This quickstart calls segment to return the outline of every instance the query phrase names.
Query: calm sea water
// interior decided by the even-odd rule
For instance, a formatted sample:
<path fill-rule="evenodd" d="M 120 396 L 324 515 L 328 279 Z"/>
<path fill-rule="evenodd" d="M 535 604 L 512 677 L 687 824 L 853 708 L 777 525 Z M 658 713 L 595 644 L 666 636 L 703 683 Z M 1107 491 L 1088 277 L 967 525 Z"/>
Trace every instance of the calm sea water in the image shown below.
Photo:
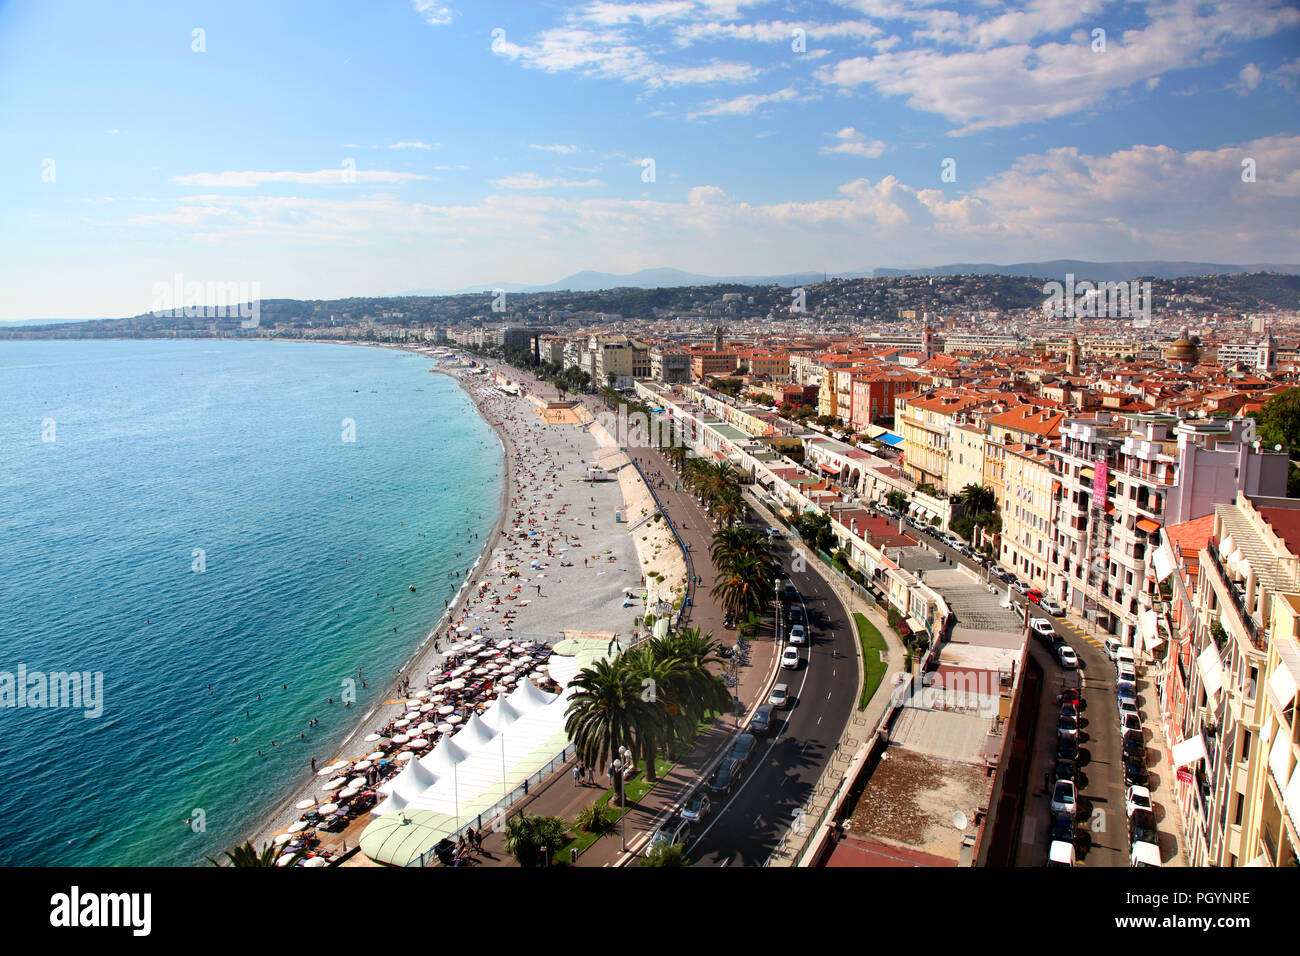
<path fill-rule="evenodd" d="M 73 709 L 0 708 L 0 864 L 126 865 L 195 864 L 242 839 L 313 756 L 323 762 L 382 692 L 437 619 L 456 587 L 447 573 L 471 565 L 496 518 L 503 477 L 500 444 L 453 381 L 427 372 L 432 360 L 388 350 L 301 344 L 221 342 L 0 342 L 0 670 L 103 672 L 103 714 L 94 720 Z M 351 710 L 327 703 L 360 668 L 368 684 Z M 207 832 L 196 833 L 184 822 L 201 809 Z"/>

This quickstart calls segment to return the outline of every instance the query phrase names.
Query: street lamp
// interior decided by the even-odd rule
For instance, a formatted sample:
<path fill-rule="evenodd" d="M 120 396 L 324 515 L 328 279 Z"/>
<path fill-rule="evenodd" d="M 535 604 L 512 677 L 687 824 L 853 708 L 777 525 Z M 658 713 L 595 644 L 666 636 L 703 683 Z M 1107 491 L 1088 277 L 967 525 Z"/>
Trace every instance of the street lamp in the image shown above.
<path fill-rule="evenodd" d="M 621 848 L 623 852 L 627 852 L 626 835 L 626 818 L 627 814 L 624 779 L 626 772 L 633 767 L 631 750 L 621 745 L 618 751 L 619 756 L 613 761 L 612 766 L 617 784 L 620 811 Z"/>

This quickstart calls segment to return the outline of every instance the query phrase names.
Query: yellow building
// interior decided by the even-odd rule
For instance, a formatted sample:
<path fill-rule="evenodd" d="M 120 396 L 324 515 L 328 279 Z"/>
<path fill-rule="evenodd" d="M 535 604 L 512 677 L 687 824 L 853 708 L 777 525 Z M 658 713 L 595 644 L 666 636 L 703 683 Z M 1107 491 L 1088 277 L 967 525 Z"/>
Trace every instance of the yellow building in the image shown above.
<path fill-rule="evenodd" d="M 992 399 L 985 395 L 960 389 L 940 389 L 921 395 L 904 395 L 895 398 L 895 431 L 904 438 L 902 472 L 916 484 L 929 484 L 941 490 L 946 488 L 951 427 L 960 415 L 992 404 Z"/>
<path fill-rule="evenodd" d="M 1047 589 L 1052 537 L 1054 498 L 1052 492 L 1054 477 L 1051 458 L 1044 447 L 1035 445 L 1005 444 L 1000 446 L 1003 453 L 1004 471 L 998 503 L 1002 521 L 999 562 L 1023 580 L 1040 589 Z"/>
<path fill-rule="evenodd" d="M 949 455 L 946 491 L 949 496 L 959 495 L 967 485 L 982 485 L 984 481 L 984 445 L 986 434 L 985 425 L 979 421 L 968 420 L 955 422 L 950 429 L 949 442 Z"/>

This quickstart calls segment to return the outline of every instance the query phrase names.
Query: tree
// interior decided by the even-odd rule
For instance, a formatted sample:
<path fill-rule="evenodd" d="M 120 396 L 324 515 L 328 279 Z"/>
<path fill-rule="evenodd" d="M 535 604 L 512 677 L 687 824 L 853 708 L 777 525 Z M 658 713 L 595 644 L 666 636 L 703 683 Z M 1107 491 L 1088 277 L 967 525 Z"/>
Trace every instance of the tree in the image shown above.
<path fill-rule="evenodd" d="M 559 817 L 527 814 L 521 810 L 517 815 L 511 817 L 506 821 L 504 846 L 520 867 L 532 867 L 545 865 L 549 860 L 542 854 L 542 846 L 552 852 L 565 842 L 569 829 L 566 821 Z"/>
<path fill-rule="evenodd" d="M 579 761 L 589 767 L 606 767 L 623 746 L 635 750 L 637 734 L 641 727 L 657 719 L 640 695 L 641 688 L 633 673 L 621 660 L 601 660 L 579 672 L 573 682 L 577 688 L 566 712 L 566 731 L 573 742 Z"/>
<path fill-rule="evenodd" d="M 901 491 L 897 490 L 892 490 L 886 494 L 885 499 L 887 504 L 896 511 L 905 511 L 907 507 L 907 495 Z"/>
<path fill-rule="evenodd" d="M 682 867 L 690 865 L 685 856 L 685 847 L 681 844 L 671 844 L 659 843 L 652 849 L 639 861 L 638 866 L 643 867 Z"/>
<path fill-rule="evenodd" d="M 281 851 L 272 843 L 265 844 L 259 852 L 250 840 L 232 850 L 224 851 L 229 866 L 238 868 L 275 867 Z M 295 852 L 290 863 L 285 864 L 286 867 L 295 866 L 305 854 L 304 850 L 300 849 Z M 223 866 L 219 861 L 207 855 L 206 859 L 215 866 Z"/>

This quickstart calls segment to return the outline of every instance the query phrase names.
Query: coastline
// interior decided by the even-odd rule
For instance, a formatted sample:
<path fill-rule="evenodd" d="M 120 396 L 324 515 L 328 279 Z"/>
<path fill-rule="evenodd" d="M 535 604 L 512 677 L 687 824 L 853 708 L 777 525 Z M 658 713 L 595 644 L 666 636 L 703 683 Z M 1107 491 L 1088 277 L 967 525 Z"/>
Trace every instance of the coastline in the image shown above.
<path fill-rule="evenodd" d="M 514 463 L 515 444 L 507 431 L 492 421 L 483 407 L 483 400 L 462 377 L 436 367 L 432 371 L 451 379 L 469 399 L 476 412 L 497 438 L 502 455 L 503 477 L 496 520 L 478 555 L 466 573 L 464 581 L 441 616 L 433 622 L 424 638 L 389 681 L 380 701 L 358 719 L 352 729 L 327 759 L 317 758 L 317 766 L 324 767 L 353 752 L 359 755 L 370 747 L 362 741 L 374 728 L 401 714 L 406 708 L 406 696 L 399 696 L 400 684 L 409 675 L 426 673 L 444 654 L 434 648 L 434 638 L 445 629 L 473 594 L 504 530 L 511 498 L 517 484 Z M 308 767 L 288 785 L 282 798 L 258 818 L 260 822 L 247 831 L 254 845 L 259 847 L 270 841 L 273 835 L 295 821 L 300 813 L 293 807 L 300 794 L 314 785 L 315 773 Z M 377 347 L 429 357 L 422 349 L 363 345 L 363 347 Z M 355 343 L 322 343 L 350 345 Z"/>

